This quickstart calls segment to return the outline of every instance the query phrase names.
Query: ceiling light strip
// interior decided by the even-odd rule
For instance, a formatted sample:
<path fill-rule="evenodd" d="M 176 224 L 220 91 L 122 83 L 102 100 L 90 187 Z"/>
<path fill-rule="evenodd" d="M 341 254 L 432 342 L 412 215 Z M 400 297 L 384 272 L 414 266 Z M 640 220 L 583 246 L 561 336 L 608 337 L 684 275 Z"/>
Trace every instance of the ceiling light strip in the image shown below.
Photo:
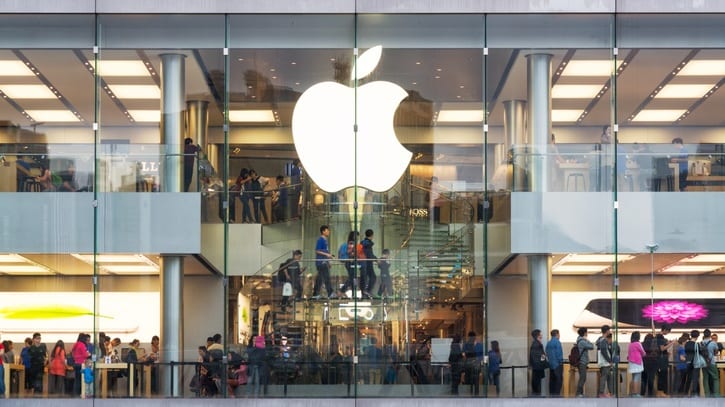
<path fill-rule="evenodd" d="M 594 108 L 599 102 L 607 91 L 611 86 L 612 77 L 610 77 L 603 86 L 599 92 L 589 103 L 584 110 L 582 114 L 577 121 L 577 124 L 581 124 L 584 119 Z M 637 50 L 631 50 L 624 59 L 617 69 L 615 73 L 617 77 L 629 66 L 630 66 L 632 61 L 639 51 Z"/>
<path fill-rule="evenodd" d="M 113 93 L 106 82 L 100 75 L 98 78 L 100 82 L 99 84 L 101 88 L 109 97 L 113 102 L 125 115 L 130 122 L 134 122 L 135 121 L 130 115 L 127 108 L 125 106 Z M 96 79 L 96 71 L 94 67 L 94 63 L 88 60 L 85 56 L 80 50 L 76 49 L 74 53 L 79 60 L 89 73 Z"/>
<path fill-rule="evenodd" d="M 675 78 L 681 69 L 699 53 L 700 49 L 692 49 L 687 55 L 679 64 L 675 66 L 672 70 L 657 86 L 635 110 L 628 116 L 627 121 L 631 122 L 641 111 L 645 109 L 648 104 L 652 101 L 660 90 Z M 687 116 L 687 111 L 683 114 Z"/>
<path fill-rule="evenodd" d="M 139 49 L 136 52 L 139 57 L 148 71 L 152 79 L 157 86 L 161 87 L 160 77 L 156 71 L 149 57 L 144 51 Z"/>
<path fill-rule="evenodd" d="M 86 121 L 80 114 L 76 108 L 72 105 L 68 99 L 63 96 L 60 92 L 32 63 L 21 51 L 17 49 L 13 49 L 12 52 L 27 66 L 36 73 L 36 77 L 45 85 L 57 96 L 59 101 L 64 105 L 66 109 L 73 113 L 79 121 Z"/>
<path fill-rule="evenodd" d="M 696 101 L 686 110 L 684 114 L 680 116 L 677 120 L 677 122 L 681 122 L 683 120 L 688 116 L 711 96 L 720 88 L 725 84 L 725 78 L 722 78 L 719 82 L 710 89 L 705 95 Z"/>
<path fill-rule="evenodd" d="M 571 60 L 575 54 L 576 50 L 574 49 L 569 49 L 565 54 L 562 60 L 555 71 L 552 77 L 552 88 L 556 84 L 562 73 Z"/>
<path fill-rule="evenodd" d="M 35 122 L 35 119 L 30 116 L 16 101 L 8 96 L 3 92 L 0 89 L 0 97 L 13 107 L 16 110 L 28 120 L 32 123 L 33 122 Z"/>

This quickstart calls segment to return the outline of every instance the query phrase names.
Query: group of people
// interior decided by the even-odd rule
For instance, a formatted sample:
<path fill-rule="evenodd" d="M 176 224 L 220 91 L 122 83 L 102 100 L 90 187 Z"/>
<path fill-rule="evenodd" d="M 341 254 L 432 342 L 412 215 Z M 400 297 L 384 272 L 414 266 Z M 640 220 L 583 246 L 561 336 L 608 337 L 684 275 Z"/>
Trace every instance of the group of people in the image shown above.
<path fill-rule="evenodd" d="M 459 395 L 459 385 L 462 383 L 470 386 L 472 396 L 479 396 L 479 379 L 484 351 L 482 343 L 476 340 L 476 332 L 470 331 L 467 336 L 466 342 L 462 343 L 461 335 L 455 334 L 452 339 L 448 361 L 451 377 L 451 395 Z M 494 357 L 498 357 L 500 362 L 500 350 L 499 353 L 494 353 Z M 500 372 L 501 371 L 495 373 L 497 379 Z M 493 373 L 489 372 L 491 378 Z"/>
<path fill-rule="evenodd" d="M 259 223 L 280 222 L 299 217 L 299 201 L 301 190 L 301 171 L 298 160 L 294 160 L 288 182 L 284 175 L 277 175 L 274 180 L 275 184 L 271 187 L 269 178 L 259 175 L 255 169 L 242 168 L 234 184 L 230 189 L 229 218 L 231 222 L 236 220 L 235 202 L 239 198 L 242 208 L 241 223 Z M 271 198 L 271 218 L 268 213 L 266 204 L 267 198 Z"/>
<path fill-rule="evenodd" d="M 641 335 L 639 330 L 631 333 L 627 357 L 627 370 L 631 377 L 631 386 L 628 390 L 631 397 L 676 395 L 681 396 L 699 396 L 700 373 L 702 376 L 705 396 L 719 397 L 719 374 L 716 364 L 717 358 L 723 346 L 717 342 L 717 336 L 708 329 L 703 330 L 703 339 L 698 343 L 699 331 L 694 329 L 689 333 L 683 333 L 677 341 L 666 338 L 673 328 L 665 322 L 658 334 L 648 333 L 640 343 Z M 579 328 L 577 338 L 569 355 L 569 362 L 578 372 L 578 379 L 576 389 L 576 397 L 584 397 L 588 366 L 591 361 L 589 351 L 596 351 L 599 376 L 598 397 L 610 398 L 616 394 L 615 383 L 618 377 L 615 367 L 620 361 L 620 349 L 617 343 L 613 341 L 613 333 L 610 326 L 605 325 L 601 327 L 601 336 L 593 343 L 588 338 L 587 328 Z M 529 352 L 528 364 L 532 371 L 531 392 L 532 396 L 541 396 L 541 382 L 549 369 L 549 395 L 556 397 L 561 395 L 563 366 L 566 362 L 557 328 L 551 331 L 551 338 L 544 348 L 541 330 L 535 329 L 531 334 L 533 340 Z M 670 366 L 674 365 L 675 378 L 673 388 L 668 389 Z"/>

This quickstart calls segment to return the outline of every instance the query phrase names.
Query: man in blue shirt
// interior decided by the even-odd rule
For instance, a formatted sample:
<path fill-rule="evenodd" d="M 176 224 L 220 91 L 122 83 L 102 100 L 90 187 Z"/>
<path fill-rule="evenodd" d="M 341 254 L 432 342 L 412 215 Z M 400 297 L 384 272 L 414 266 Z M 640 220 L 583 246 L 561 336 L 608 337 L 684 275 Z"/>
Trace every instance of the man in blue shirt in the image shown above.
<path fill-rule="evenodd" d="M 313 299 L 319 299 L 320 297 L 319 292 L 322 284 L 324 284 L 327 291 L 327 298 L 337 298 L 333 291 L 330 278 L 330 260 L 335 257 L 330 253 L 328 240 L 330 233 L 330 229 L 328 225 L 323 225 L 319 228 L 321 234 L 317 241 L 315 249 L 316 267 L 318 272 L 314 282 L 313 293 Z"/>
<path fill-rule="evenodd" d="M 549 360 L 550 375 L 549 388 L 549 392 L 551 396 L 560 396 L 563 381 L 563 363 L 564 357 L 562 347 L 559 339 L 560 335 L 558 328 L 551 331 L 551 339 L 547 344 L 545 350 Z"/>

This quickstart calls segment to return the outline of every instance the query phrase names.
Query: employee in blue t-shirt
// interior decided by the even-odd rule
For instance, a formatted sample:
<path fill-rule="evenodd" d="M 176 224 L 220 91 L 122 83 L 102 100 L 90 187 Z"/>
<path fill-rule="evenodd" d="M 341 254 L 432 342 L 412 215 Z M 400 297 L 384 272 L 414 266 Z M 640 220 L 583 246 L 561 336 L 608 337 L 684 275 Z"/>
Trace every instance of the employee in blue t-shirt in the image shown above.
<path fill-rule="evenodd" d="M 317 241 L 315 249 L 316 267 L 318 272 L 314 282 L 313 293 L 313 299 L 319 299 L 320 297 L 319 292 L 323 283 L 327 291 L 327 298 L 337 298 L 332 288 L 330 277 L 330 260 L 334 258 L 329 249 L 329 241 L 330 229 L 328 225 L 323 225 L 319 228 L 321 234 Z"/>

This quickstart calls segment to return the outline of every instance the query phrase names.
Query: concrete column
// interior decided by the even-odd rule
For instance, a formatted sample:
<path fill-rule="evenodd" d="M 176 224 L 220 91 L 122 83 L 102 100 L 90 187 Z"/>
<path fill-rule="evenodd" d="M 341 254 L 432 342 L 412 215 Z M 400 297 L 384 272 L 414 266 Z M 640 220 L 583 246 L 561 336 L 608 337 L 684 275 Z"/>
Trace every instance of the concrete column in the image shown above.
<path fill-rule="evenodd" d="M 185 109 L 185 56 L 180 54 L 161 54 L 161 121 L 160 126 L 165 152 L 162 178 L 163 192 L 182 192 L 183 174 L 183 149 Z M 160 362 L 165 363 L 183 361 L 183 256 L 162 256 L 161 261 L 161 349 Z M 159 370 L 158 380 L 160 395 L 164 397 L 180 397 L 183 393 L 180 368 L 162 364 Z"/>
<path fill-rule="evenodd" d="M 509 100 L 503 102 L 504 112 L 505 156 L 506 160 L 511 153 L 512 159 L 510 163 L 507 161 L 507 165 L 511 165 L 512 177 L 507 188 L 512 191 L 523 191 L 527 190 L 527 158 L 526 135 L 526 101 L 522 100 Z"/>
<path fill-rule="evenodd" d="M 187 137 L 191 138 L 195 144 L 199 146 L 202 154 L 209 158 L 208 141 L 208 108 L 209 102 L 201 100 L 187 101 Z M 198 165 L 194 165 L 194 170 L 191 182 L 190 191 L 197 191 L 195 186 L 199 186 L 198 179 Z"/>
<path fill-rule="evenodd" d="M 528 125 L 527 132 L 532 154 L 529 166 L 529 185 L 531 191 L 543 192 L 548 190 L 548 170 L 549 166 L 548 151 L 548 146 L 551 133 L 551 62 L 552 54 L 529 54 L 527 58 L 527 90 L 528 102 L 527 117 Z"/>

